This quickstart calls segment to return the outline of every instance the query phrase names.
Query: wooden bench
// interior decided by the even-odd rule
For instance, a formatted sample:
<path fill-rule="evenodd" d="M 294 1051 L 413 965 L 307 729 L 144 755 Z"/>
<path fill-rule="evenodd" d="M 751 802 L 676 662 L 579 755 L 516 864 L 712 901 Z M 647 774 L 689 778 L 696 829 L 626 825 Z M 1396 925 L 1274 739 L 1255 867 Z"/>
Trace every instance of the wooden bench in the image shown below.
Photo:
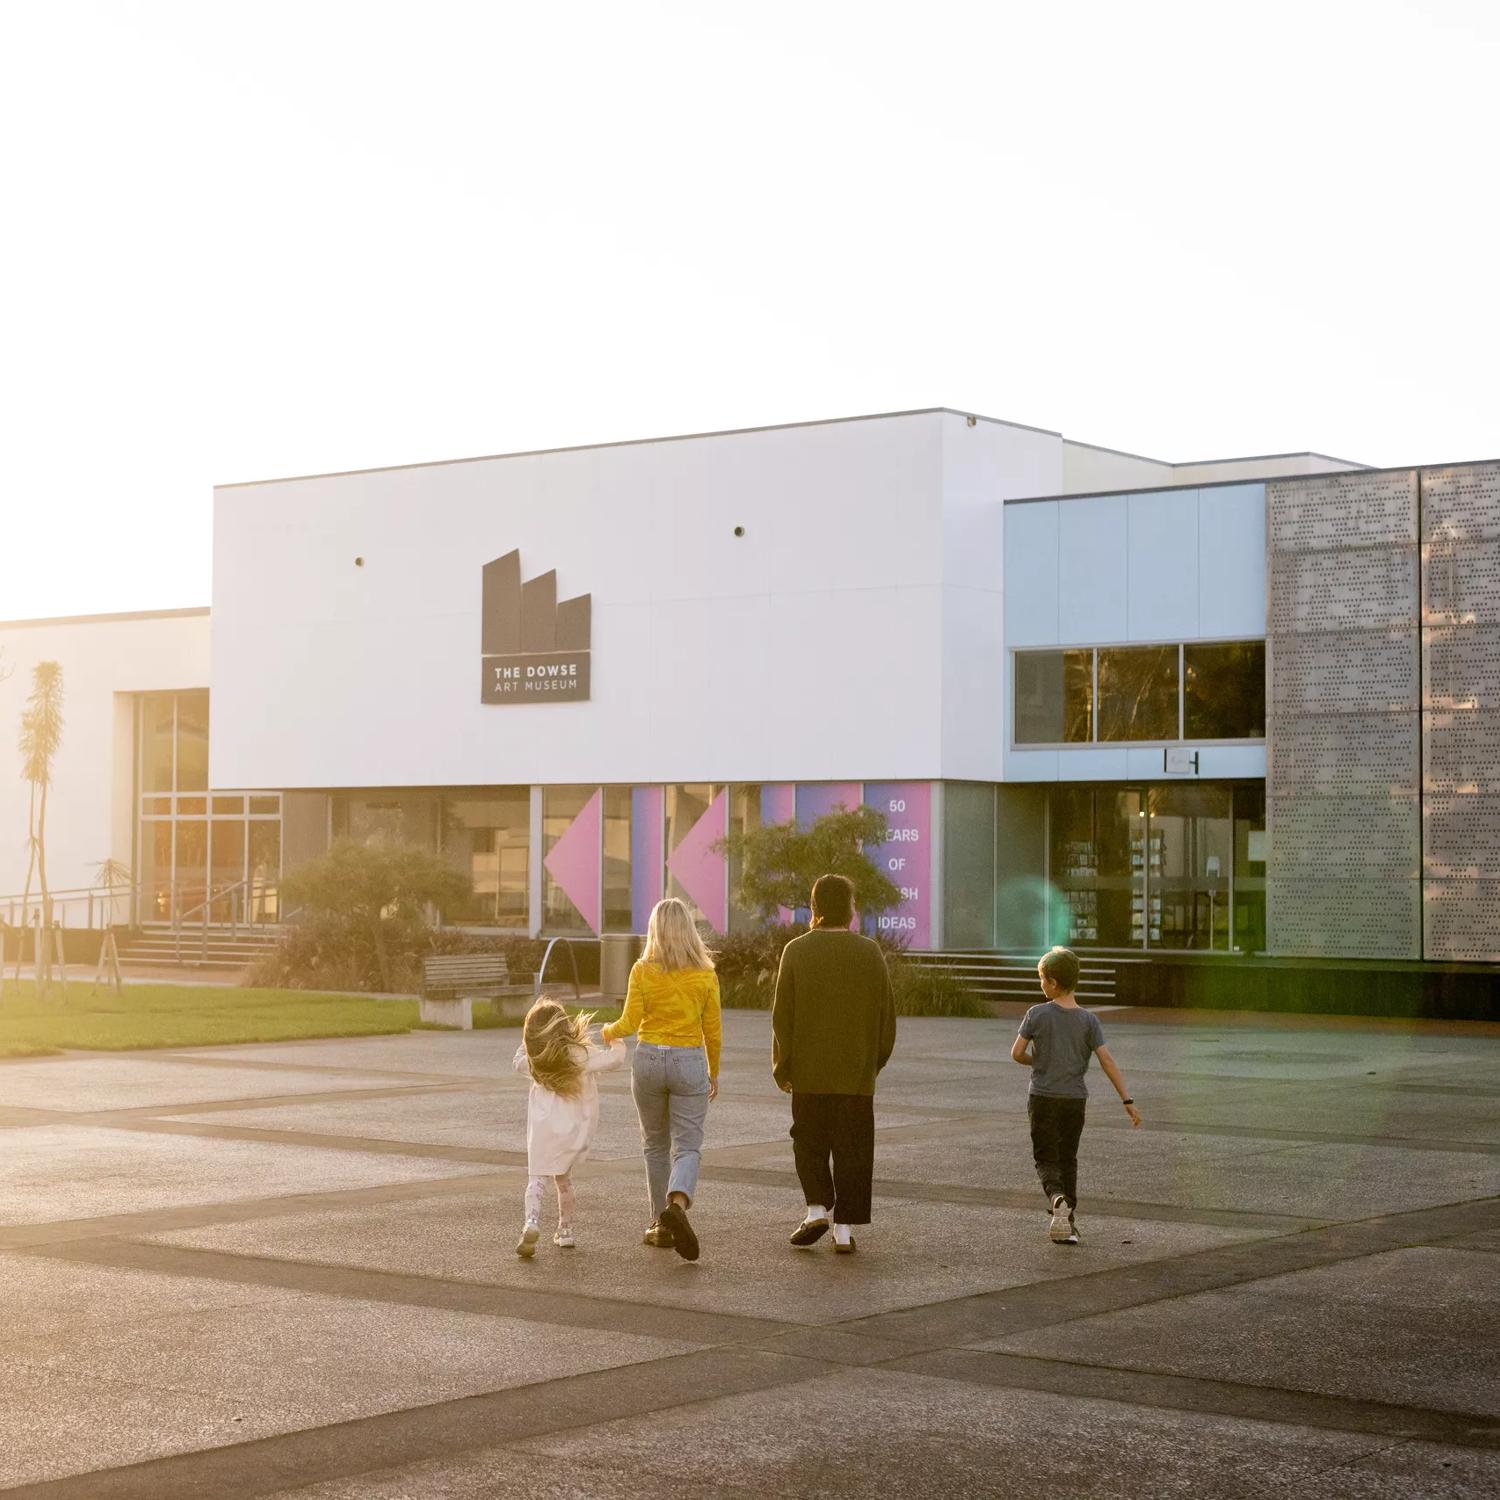
<path fill-rule="evenodd" d="M 511 981 L 505 955 L 497 953 L 433 955 L 423 960 L 423 988 L 420 1005 L 420 1018 L 423 1023 L 455 1029 L 471 1030 L 473 1026 L 472 1005 L 473 999 L 493 999 L 503 1019 L 520 1019 L 530 1007 L 535 997 L 532 984 Z"/>

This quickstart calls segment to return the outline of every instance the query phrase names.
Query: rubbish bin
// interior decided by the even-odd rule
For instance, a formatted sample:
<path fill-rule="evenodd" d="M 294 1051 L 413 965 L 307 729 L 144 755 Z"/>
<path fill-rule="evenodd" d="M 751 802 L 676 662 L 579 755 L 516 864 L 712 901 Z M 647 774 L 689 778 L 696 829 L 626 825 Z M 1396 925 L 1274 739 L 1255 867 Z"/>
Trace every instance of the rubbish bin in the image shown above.
<path fill-rule="evenodd" d="M 600 963 L 600 995 L 603 1000 L 623 1000 L 627 992 L 630 970 L 640 955 L 644 944 L 643 936 L 636 935 L 606 935 L 601 938 Z"/>

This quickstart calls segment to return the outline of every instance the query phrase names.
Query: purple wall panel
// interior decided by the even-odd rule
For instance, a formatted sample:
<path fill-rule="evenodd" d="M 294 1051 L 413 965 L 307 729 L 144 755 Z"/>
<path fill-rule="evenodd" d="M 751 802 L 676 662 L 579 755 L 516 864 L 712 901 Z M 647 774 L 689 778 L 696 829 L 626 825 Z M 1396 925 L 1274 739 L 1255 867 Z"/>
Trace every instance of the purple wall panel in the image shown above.
<path fill-rule="evenodd" d="M 656 786 L 636 786 L 632 791 L 631 869 L 632 925 L 635 933 L 645 933 L 652 908 L 662 898 L 664 885 L 663 823 L 664 813 L 664 787 Z"/>
<path fill-rule="evenodd" d="M 865 804 L 885 815 L 891 834 L 885 843 L 868 851 L 880 869 L 904 893 L 900 906 L 880 917 L 877 924 L 866 920 L 867 931 L 878 925 L 878 931 L 901 940 L 916 950 L 931 947 L 931 783 L 887 783 L 865 785 Z"/>

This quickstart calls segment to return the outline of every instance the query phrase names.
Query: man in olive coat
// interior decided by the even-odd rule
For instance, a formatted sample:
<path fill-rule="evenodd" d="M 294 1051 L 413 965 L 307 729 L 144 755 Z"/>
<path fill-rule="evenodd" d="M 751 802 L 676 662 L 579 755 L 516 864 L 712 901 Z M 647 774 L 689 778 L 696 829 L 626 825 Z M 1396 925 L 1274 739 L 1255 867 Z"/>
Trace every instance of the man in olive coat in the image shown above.
<path fill-rule="evenodd" d="M 807 1204 L 806 1216 L 790 1238 L 799 1249 L 811 1246 L 833 1226 L 835 1253 L 852 1253 L 856 1248 L 850 1227 L 870 1223 L 874 1144 L 873 1099 L 877 1075 L 893 1054 L 896 1026 L 892 987 L 883 952 L 876 943 L 854 931 L 853 885 L 846 877 L 830 874 L 817 879 L 811 892 L 812 930 L 787 944 L 780 963 L 773 1009 L 773 1074 L 779 1087 L 792 1095 L 792 1138 L 797 1169 Z"/>

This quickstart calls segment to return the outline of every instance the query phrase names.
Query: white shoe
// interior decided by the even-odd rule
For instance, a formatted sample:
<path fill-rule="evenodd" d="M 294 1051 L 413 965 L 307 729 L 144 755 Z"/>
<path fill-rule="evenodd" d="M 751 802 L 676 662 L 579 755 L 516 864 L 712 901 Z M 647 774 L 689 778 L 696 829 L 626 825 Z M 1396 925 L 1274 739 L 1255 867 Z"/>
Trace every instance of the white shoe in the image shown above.
<path fill-rule="evenodd" d="M 575 1248 L 576 1241 L 571 1228 L 565 1229 L 560 1228 L 553 1236 L 553 1242 L 556 1247 L 570 1249 Z"/>
<path fill-rule="evenodd" d="M 527 1221 L 515 1248 L 517 1255 L 523 1258 L 530 1258 L 534 1255 L 536 1246 L 540 1236 L 540 1227 L 535 1221 Z"/>
<path fill-rule="evenodd" d="M 1052 1243 L 1076 1243 L 1068 1205 L 1065 1197 L 1059 1193 L 1051 1202 L 1052 1215 L 1049 1227 L 1049 1235 Z"/>

